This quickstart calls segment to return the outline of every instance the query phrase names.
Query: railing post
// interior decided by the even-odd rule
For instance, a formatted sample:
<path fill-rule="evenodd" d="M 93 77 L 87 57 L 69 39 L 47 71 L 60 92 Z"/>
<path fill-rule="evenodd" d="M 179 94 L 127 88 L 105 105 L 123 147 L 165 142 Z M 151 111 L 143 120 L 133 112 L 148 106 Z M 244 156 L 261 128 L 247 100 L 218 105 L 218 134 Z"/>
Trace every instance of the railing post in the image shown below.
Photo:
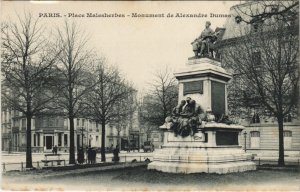
<path fill-rule="evenodd" d="M 6 172 L 5 163 L 3 163 L 3 172 Z"/>
<path fill-rule="evenodd" d="M 141 161 L 141 155 L 140 157 L 140 163 Z"/>
<path fill-rule="evenodd" d="M 126 154 L 125 156 L 125 164 L 126 162 Z"/>
<path fill-rule="evenodd" d="M 260 165 L 260 157 L 259 159 L 259 167 Z"/>
<path fill-rule="evenodd" d="M 51 161 L 51 165 L 53 168 L 53 161 Z"/>
<path fill-rule="evenodd" d="M 64 161 L 64 167 L 65 165 L 65 159 Z"/>
<path fill-rule="evenodd" d="M 21 171 L 23 171 L 23 162 L 21 162 Z"/>
<path fill-rule="evenodd" d="M 40 168 L 39 163 L 39 161 L 37 161 L 37 168 Z"/>

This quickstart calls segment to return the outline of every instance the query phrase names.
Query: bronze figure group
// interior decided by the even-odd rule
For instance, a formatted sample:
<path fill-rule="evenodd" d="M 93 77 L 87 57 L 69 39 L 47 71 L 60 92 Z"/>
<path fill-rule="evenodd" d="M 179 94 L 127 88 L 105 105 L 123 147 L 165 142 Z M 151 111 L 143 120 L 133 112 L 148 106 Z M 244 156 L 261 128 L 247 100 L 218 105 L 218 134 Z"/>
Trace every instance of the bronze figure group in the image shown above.
<path fill-rule="evenodd" d="M 202 120 L 200 114 L 204 113 L 203 112 L 202 108 L 198 105 L 196 105 L 196 102 L 189 97 L 185 100 L 182 100 L 180 104 L 173 109 L 172 113 L 172 117 L 168 117 L 166 118 L 166 122 L 171 124 L 170 129 L 174 131 L 176 137 L 178 135 L 185 137 L 189 135 L 193 135 L 198 132 L 197 131 L 198 126 L 201 125 Z"/>

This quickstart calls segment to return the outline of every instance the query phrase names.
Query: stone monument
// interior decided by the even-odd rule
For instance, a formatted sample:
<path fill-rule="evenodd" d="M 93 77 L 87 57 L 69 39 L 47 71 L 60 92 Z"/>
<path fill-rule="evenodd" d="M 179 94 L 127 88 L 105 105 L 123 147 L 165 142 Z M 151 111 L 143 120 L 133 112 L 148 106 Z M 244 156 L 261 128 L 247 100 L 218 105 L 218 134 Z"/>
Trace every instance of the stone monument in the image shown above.
<path fill-rule="evenodd" d="M 189 59 L 185 66 L 174 74 L 179 83 L 179 105 L 173 111 L 173 115 L 166 118 L 166 123 L 160 127 L 164 132 L 164 141 L 161 149 L 155 150 L 152 162 L 148 165 L 148 169 L 152 169 L 165 172 L 178 173 L 198 173 L 202 172 L 209 173 L 217 173 L 221 174 L 233 172 L 240 172 L 257 169 L 255 163 L 251 161 L 251 155 L 245 153 L 240 144 L 241 133 L 243 126 L 232 123 L 227 116 L 227 82 L 231 79 L 231 75 L 224 69 L 218 61 L 212 58 L 208 58 L 204 55 L 200 55 L 200 57 L 196 57 Z"/>

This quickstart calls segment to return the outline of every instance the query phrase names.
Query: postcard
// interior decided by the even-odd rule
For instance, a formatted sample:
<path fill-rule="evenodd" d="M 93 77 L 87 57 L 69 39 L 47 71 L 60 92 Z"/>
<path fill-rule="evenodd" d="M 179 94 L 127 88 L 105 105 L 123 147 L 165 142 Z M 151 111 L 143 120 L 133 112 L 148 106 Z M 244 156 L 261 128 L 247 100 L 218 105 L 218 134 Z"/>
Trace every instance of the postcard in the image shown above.
<path fill-rule="evenodd" d="M 1 168 L 2 178 L 1 187 L 3 191 L 300 191 L 299 164 L 300 160 L 299 81 L 299 0 L 283 1 L 7 1 L 1 2 Z"/>

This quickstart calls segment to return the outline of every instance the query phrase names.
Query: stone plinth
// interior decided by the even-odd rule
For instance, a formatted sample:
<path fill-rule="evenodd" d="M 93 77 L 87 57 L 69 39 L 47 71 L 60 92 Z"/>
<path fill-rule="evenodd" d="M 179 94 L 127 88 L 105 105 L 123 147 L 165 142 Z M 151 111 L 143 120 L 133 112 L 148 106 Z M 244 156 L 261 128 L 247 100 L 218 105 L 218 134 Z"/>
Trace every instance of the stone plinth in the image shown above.
<path fill-rule="evenodd" d="M 154 153 L 153 162 L 148 165 L 148 169 L 153 169 L 164 172 L 179 173 L 198 173 L 202 172 L 223 174 L 233 172 L 241 172 L 251 170 L 255 170 L 256 166 L 254 162 L 251 162 L 251 156 L 243 151 L 242 147 L 239 145 L 217 145 L 218 141 L 217 134 L 218 131 L 225 135 L 229 132 L 232 133 L 236 132 L 238 137 L 241 137 L 240 133 L 243 128 L 242 126 L 234 125 L 228 125 L 217 123 L 207 123 L 200 129 L 200 133 L 194 136 L 190 136 L 183 138 L 179 136 L 175 137 L 173 132 L 165 131 L 164 144 L 161 149 L 157 149 Z M 239 138 L 237 138 L 238 142 Z"/>
<path fill-rule="evenodd" d="M 214 113 L 225 114 L 227 113 L 227 94 L 226 89 L 228 81 L 231 79 L 231 75 L 223 68 L 221 66 L 220 62 L 210 59 L 204 58 L 189 60 L 184 67 L 180 69 L 174 74 L 179 84 L 179 102 L 187 97 L 190 97 L 196 101 L 204 110 L 211 109 Z"/>

